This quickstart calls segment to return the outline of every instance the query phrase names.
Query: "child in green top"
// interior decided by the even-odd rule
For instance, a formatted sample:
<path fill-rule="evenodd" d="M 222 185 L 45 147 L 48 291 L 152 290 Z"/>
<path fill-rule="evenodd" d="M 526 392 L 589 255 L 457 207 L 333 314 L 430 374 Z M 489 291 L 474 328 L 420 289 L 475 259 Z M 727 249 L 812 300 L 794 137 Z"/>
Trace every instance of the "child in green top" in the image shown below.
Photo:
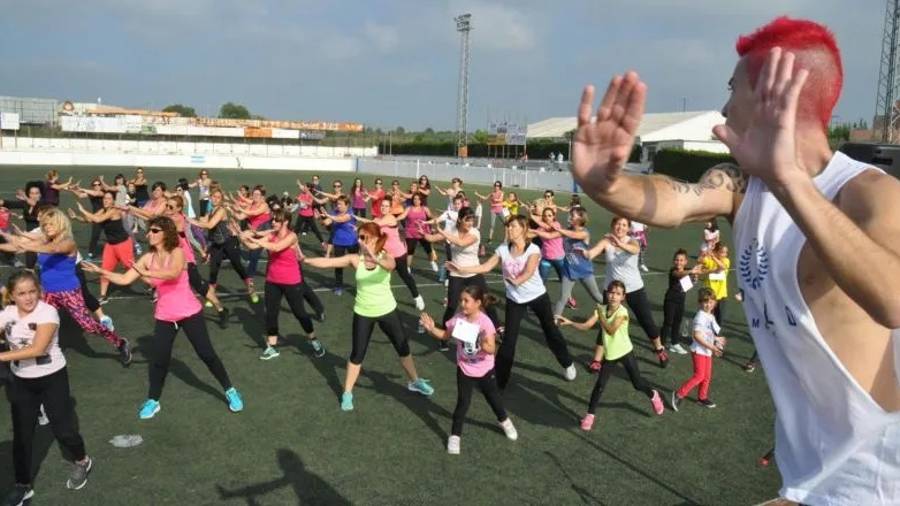
<path fill-rule="evenodd" d="M 587 330 L 599 322 L 601 327 L 598 344 L 603 346 L 603 362 L 606 366 L 600 368 L 598 379 L 592 391 L 587 413 L 580 423 L 582 430 L 589 431 L 593 425 L 597 405 L 615 364 L 622 363 L 635 389 L 646 394 L 650 400 L 654 411 L 658 416 L 664 412 L 664 406 L 660 395 L 645 382 L 640 373 L 628 331 L 628 322 L 629 318 L 627 309 L 621 304 L 625 297 L 625 286 L 621 281 L 613 280 L 607 288 L 608 306 L 599 305 L 592 317 L 582 323 L 576 323 L 564 317 L 559 317 L 559 326 L 572 326 L 581 330 Z"/>

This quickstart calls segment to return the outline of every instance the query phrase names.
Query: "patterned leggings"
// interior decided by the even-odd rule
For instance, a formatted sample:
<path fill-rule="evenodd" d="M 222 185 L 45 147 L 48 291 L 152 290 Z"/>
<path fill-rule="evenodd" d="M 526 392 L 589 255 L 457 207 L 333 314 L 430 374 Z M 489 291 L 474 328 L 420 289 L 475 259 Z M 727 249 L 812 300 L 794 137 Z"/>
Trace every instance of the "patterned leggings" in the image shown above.
<path fill-rule="evenodd" d="M 84 301 L 80 288 L 74 290 L 48 293 L 44 293 L 44 301 L 59 310 L 63 310 L 67 311 L 71 318 L 86 332 L 103 336 L 106 340 L 117 347 L 122 343 L 122 337 L 106 328 L 93 318 Z"/>

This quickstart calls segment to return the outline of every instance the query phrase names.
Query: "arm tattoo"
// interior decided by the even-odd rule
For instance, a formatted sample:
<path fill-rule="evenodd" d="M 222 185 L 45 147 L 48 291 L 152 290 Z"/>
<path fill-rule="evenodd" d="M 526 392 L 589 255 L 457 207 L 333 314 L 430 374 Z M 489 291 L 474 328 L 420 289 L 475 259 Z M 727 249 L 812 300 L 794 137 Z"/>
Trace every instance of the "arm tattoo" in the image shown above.
<path fill-rule="evenodd" d="M 729 163 L 723 163 L 715 166 L 703 174 L 697 183 L 689 183 L 668 177 L 666 179 L 672 189 L 677 193 L 684 194 L 693 193 L 697 196 L 708 190 L 724 190 L 729 192 L 742 194 L 746 192 L 747 182 L 747 178 L 736 165 Z"/>

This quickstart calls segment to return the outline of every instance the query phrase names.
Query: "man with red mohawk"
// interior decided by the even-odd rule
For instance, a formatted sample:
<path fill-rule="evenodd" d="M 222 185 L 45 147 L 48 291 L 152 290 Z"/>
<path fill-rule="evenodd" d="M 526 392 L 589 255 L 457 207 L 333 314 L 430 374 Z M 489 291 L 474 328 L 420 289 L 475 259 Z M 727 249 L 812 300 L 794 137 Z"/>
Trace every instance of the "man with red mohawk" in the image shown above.
<path fill-rule="evenodd" d="M 612 79 L 593 120 L 594 87 L 584 88 L 573 147 L 572 174 L 588 195 L 612 212 L 653 226 L 672 227 L 722 216 L 732 221 L 745 312 L 776 405 L 776 458 L 784 483 L 779 495 L 788 500 L 809 504 L 900 504 L 900 330 L 900 231 L 900 182 L 877 169 L 830 150 L 826 128 L 842 87 L 842 62 L 833 34 L 818 23 L 781 17 L 737 41 L 739 59 L 729 82 L 731 96 L 722 111 L 727 122 L 712 129 L 739 163 L 713 166 L 697 183 L 685 183 L 663 176 L 639 176 L 622 173 L 644 110 L 646 86 L 634 71 Z"/>

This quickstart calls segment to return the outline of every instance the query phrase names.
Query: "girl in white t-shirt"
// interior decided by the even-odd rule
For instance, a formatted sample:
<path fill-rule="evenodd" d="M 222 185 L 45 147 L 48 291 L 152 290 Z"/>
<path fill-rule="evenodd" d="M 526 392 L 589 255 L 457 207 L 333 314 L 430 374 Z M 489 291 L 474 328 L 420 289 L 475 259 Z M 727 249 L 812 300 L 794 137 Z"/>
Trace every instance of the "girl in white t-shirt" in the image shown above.
<path fill-rule="evenodd" d="M 501 428 L 510 440 L 517 440 L 517 431 L 505 411 L 494 373 L 494 356 L 497 350 L 495 327 L 483 310 L 494 302 L 493 297 L 486 295 L 484 287 L 472 285 L 463 289 L 459 303 L 460 311 L 445 323 L 445 330 L 436 327 L 434 320 L 426 313 L 421 314 L 420 323 L 431 335 L 440 340 L 446 341 L 452 338 L 456 339 L 457 377 L 458 394 L 456 407 L 454 411 L 451 432 L 447 445 L 448 453 L 459 454 L 462 430 L 465 417 L 471 402 L 473 388 L 477 385 L 492 409 Z"/>
<path fill-rule="evenodd" d="M 527 240 L 528 220 L 525 216 L 514 215 L 507 220 L 506 229 L 508 243 L 500 245 L 493 256 L 483 263 L 472 266 L 463 266 L 456 261 L 448 263 L 448 270 L 462 274 L 482 274 L 488 272 L 498 265 L 502 266 L 507 298 L 505 318 L 506 326 L 503 336 L 503 344 L 497 356 L 497 374 L 499 387 L 504 390 L 509 381 L 514 360 L 516 343 L 521 322 L 529 307 L 539 321 L 547 344 L 558 362 L 564 369 L 564 377 L 570 381 L 575 379 L 576 371 L 566 343 L 555 322 L 549 298 L 538 271 L 541 255 L 540 249 Z"/>
<path fill-rule="evenodd" d="M 693 342 L 691 346 L 691 351 L 693 362 L 693 375 L 677 390 L 672 393 L 671 403 L 673 410 L 677 411 L 681 402 L 695 387 L 699 386 L 698 397 L 698 404 L 708 408 L 713 408 L 717 406 L 708 396 L 712 373 L 712 356 L 721 357 L 726 343 L 725 338 L 718 335 L 721 330 L 713 314 L 716 303 L 715 294 L 708 288 L 701 288 L 698 295 L 699 310 L 693 320 Z"/>
<path fill-rule="evenodd" d="M 59 314 L 55 308 L 41 300 L 41 288 L 37 276 L 29 271 L 18 271 L 8 279 L 4 301 L 10 303 L 0 313 L 0 331 L 8 344 L 9 351 L 0 352 L 0 362 L 10 363 L 13 376 L 9 391 L 12 415 L 15 486 L 8 499 L 14 504 L 19 504 L 35 495 L 32 487 L 33 473 L 32 447 L 41 404 L 43 404 L 50 421 L 53 433 L 59 443 L 74 460 L 75 466 L 67 482 L 67 488 L 80 490 L 85 484 L 93 463 L 86 453 L 83 439 L 76 428 L 74 407 L 71 403 L 66 362 L 58 343 Z"/>

